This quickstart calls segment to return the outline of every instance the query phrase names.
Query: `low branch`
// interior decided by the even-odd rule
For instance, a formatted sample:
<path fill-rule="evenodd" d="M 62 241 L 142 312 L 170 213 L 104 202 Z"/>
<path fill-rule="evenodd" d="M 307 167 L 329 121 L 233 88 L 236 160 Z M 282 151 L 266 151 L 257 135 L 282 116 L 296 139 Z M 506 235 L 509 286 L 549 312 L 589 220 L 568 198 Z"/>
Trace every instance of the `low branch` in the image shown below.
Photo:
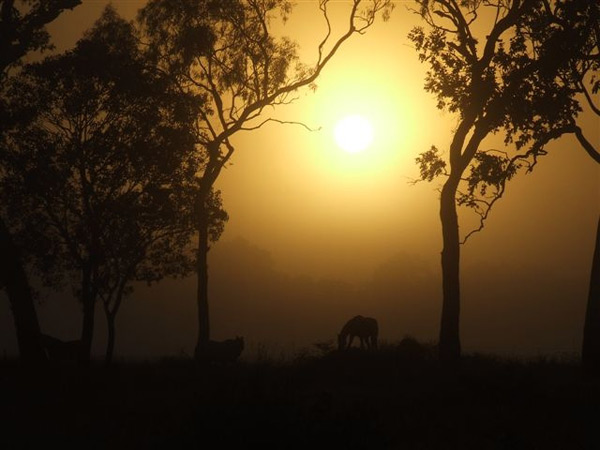
<path fill-rule="evenodd" d="M 600 153 L 587 139 L 584 135 L 580 127 L 576 126 L 574 131 L 575 135 L 585 151 L 592 157 L 596 163 L 600 164 Z"/>
<path fill-rule="evenodd" d="M 269 118 L 264 120 L 256 126 L 250 127 L 241 127 L 239 131 L 252 131 L 260 128 L 264 125 L 269 122 L 275 122 L 281 124 L 299 125 L 311 132 L 318 131 L 322 129 L 322 127 L 317 127 L 319 128 L 314 129 L 305 124 L 301 122 L 293 121 L 287 121 L 271 118 Z"/>
<path fill-rule="evenodd" d="M 501 182 L 496 194 L 492 196 L 490 201 L 472 198 L 473 202 L 483 203 L 488 207 L 476 212 L 480 217 L 480 222 L 478 227 L 466 234 L 460 244 L 465 244 L 470 237 L 474 234 L 481 231 L 484 227 L 487 219 L 494 205 L 499 199 L 503 197 L 506 187 L 506 183 L 510 178 L 509 174 L 511 173 L 516 164 L 521 163 L 527 164 L 527 173 L 531 172 L 537 163 L 537 157 L 547 154 L 543 147 L 551 140 L 555 138 L 553 134 L 549 137 L 539 142 L 522 155 L 517 155 L 511 158 L 504 170 L 504 177 Z M 507 155 L 504 151 L 494 149 L 483 151 L 486 152 L 495 152 Z M 533 162 L 528 161 L 532 156 Z M 521 165 L 516 168 L 519 169 Z"/>
<path fill-rule="evenodd" d="M 579 81 L 579 88 L 584 95 L 589 105 L 592 110 L 596 115 L 600 116 L 600 108 L 597 107 L 594 102 L 591 96 L 585 86 L 583 82 Z"/>

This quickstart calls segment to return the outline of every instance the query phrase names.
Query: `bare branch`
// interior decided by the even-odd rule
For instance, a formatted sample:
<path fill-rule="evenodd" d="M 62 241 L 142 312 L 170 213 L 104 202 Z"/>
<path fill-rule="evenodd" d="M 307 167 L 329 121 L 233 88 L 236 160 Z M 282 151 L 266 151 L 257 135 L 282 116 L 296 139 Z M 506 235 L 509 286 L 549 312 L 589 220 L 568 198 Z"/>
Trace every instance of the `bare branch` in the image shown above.
<path fill-rule="evenodd" d="M 323 49 L 331 34 L 331 25 L 327 11 L 327 5 L 330 0 L 319 0 L 319 8 L 322 12 L 327 26 L 327 31 L 324 38 L 320 43 L 318 47 L 318 54 L 317 65 L 322 61 Z"/>
<path fill-rule="evenodd" d="M 298 125 L 302 127 L 311 132 L 318 131 L 322 129 L 322 127 L 312 128 L 305 124 L 301 122 L 295 121 L 289 121 L 281 120 L 273 118 L 267 118 L 257 125 L 250 127 L 241 127 L 239 131 L 250 131 L 255 130 L 260 128 L 269 122 L 273 122 L 281 124 Z"/>

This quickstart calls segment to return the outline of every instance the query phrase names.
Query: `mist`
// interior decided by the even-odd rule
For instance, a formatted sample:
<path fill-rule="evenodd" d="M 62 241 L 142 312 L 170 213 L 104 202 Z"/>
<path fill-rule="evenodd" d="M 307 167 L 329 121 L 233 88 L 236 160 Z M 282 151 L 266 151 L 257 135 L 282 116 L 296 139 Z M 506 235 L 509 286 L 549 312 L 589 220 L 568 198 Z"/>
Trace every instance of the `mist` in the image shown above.
<path fill-rule="evenodd" d="M 318 89 L 279 109 L 282 119 L 301 119 L 315 130 L 273 124 L 236 138 L 237 152 L 217 183 L 230 218 L 220 241 L 213 244 L 209 256 L 209 286 L 211 334 L 216 340 L 244 336 L 249 345 L 245 358 L 263 351 L 285 355 L 334 339 L 345 321 L 358 313 L 378 318 L 382 340 L 395 341 L 407 335 L 429 342 L 437 342 L 442 300 L 440 258 L 439 183 L 411 183 L 419 176 L 414 157 L 431 145 L 448 146 L 454 124 L 450 116 L 436 108 L 434 97 L 423 91 L 424 68 L 405 36 L 418 19 L 404 11 L 388 23 L 383 23 L 341 50 L 319 80 Z M 483 229 L 463 245 L 461 335 L 465 350 L 525 355 L 579 352 L 600 194 L 600 170 L 570 136 L 550 144 L 533 173 L 512 179 L 503 198 L 495 207 Z M 126 298 L 117 321 L 116 358 L 152 358 L 166 355 L 191 354 L 197 331 L 196 278 L 166 280 L 151 286 L 136 283 L 133 295 Z M 68 285 L 60 293 L 42 289 L 38 282 L 38 309 L 42 330 L 63 339 L 77 339 L 81 332 L 81 309 Z M 336 149 L 328 126 L 359 105 L 379 120 L 377 151 L 350 156 Z M 70 48 L 101 13 L 105 2 L 93 2 L 66 13 L 49 26 L 57 52 Z M 16 336 L 8 303 L 4 297 L 0 303 L 0 351 L 7 355 L 16 355 Z M 314 5 L 300 4 L 285 29 L 310 50 L 310 35 L 303 26 Z M 103 313 L 96 314 L 94 356 L 101 359 L 106 339 Z M 600 142 L 600 126 L 593 114 L 582 114 L 581 122 L 594 142 Z M 460 212 L 461 236 L 478 225 L 477 219 L 466 210 Z M 115 5 L 124 17 L 133 18 L 141 3 Z M 500 137 L 493 137 L 491 143 L 501 145 Z"/>

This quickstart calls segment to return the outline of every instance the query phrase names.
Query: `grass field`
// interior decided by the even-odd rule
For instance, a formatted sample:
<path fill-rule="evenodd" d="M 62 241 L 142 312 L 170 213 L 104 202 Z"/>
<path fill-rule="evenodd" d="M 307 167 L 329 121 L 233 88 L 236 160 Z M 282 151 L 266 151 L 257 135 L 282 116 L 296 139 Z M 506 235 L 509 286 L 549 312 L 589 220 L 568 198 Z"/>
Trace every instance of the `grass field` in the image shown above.
<path fill-rule="evenodd" d="M 387 345 L 375 352 L 357 350 L 338 352 L 323 348 L 319 355 L 305 355 L 286 362 L 265 359 L 228 365 L 201 366 L 189 359 L 173 358 L 143 363 L 119 363 L 109 368 L 94 366 L 84 369 L 69 365 L 52 366 L 38 372 L 22 369 L 13 361 L 3 361 L 0 372 L 2 441 L 9 443 L 7 449 L 55 445 L 84 448 L 208 448 L 345 449 L 600 449 L 600 380 L 585 376 L 575 361 L 539 359 L 529 361 L 504 359 L 486 355 L 466 355 L 459 366 L 444 369 L 436 362 L 434 349 L 407 338 L 399 343 Z"/>

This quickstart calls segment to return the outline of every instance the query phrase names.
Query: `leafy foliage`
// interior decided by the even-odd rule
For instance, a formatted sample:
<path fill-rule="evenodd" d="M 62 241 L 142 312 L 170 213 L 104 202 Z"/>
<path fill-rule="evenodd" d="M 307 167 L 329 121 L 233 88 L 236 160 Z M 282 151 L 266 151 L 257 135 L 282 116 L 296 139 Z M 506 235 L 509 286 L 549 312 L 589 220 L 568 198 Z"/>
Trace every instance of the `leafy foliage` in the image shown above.
<path fill-rule="evenodd" d="M 599 2 L 567 0 L 517 0 L 499 1 L 477 0 L 417 0 L 417 13 L 428 26 L 414 28 L 409 35 L 414 44 L 420 60 L 429 65 L 424 88 L 436 96 L 438 108 L 447 110 L 456 116 L 457 122 L 448 151 L 448 164 L 444 165 L 436 151 L 429 150 L 416 159 L 421 171 L 421 179 L 431 181 L 440 175 L 447 176 L 440 194 L 440 213 L 443 243 L 442 255 L 443 301 L 439 348 L 441 360 L 452 363 L 460 357 L 459 319 L 460 315 L 460 247 L 472 234 L 481 230 L 493 206 L 504 194 L 507 182 L 523 167 L 531 172 L 540 156 L 546 154 L 545 144 L 567 132 L 574 132 L 590 154 L 600 159 L 600 154 L 593 152 L 574 121 L 582 109 L 575 95 L 578 91 L 586 93 L 583 78 L 578 78 L 579 86 L 573 90 L 573 82 L 562 82 L 560 78 L 595 65 L 589 62 L 599 57 L 589 50 L 597 46 Z M 479 216 L 479 226 L 460 239 L 457 206 L 467 206 Z M 507 151 L 495 152 L 485 148 L 484 139 L 495 134 L 502 134 Z M 577 47 L 572 53 L 568 53 L 566 42 Z"/>
<path fill-rule="evenodd" d="M 235 1 L 227 2 L 192 0 L 174 3 L 161 0 L 150 1 L 140 13 L 139 18 L 149 45 L 150 53 L 164 71 L 177 77 L 184 87 L 194 91 L 208 102 L 203 113 L 203 130 L 206 135 L 202 142 L 213 139 L 217 126 L 224 130 L 241 119 L 246 120 L 241 115 L 246 106 L 268 97 L 288 81 L 288 69 L 298 62 L 297 46 L 286 38 L 277 39 L 271 35 L 270 24 L 276 11 L 289 11 L 291 4 L 286 1 Z"/>
<path fill-rule="evenodd" d="M 81 3 L 81 0 L 0 0 L 0 82 L 4 82 L 5 70 L 18 63 L 23 56 L 30 52 L 47 50 L 52 47 L 49 41 L 49 36 L 45 28 L 46 24 L 51 22 L 65 10 L 72 9 Z"/>
<path fill-rule="evenodd" d="M 209 338 L 207 266 L 208 239 L 218 236 L 206 228 L 211 220 L 205 213 L 211 209 L 210 196 L 217 179 L 235 151 L 231 138 L 238 132 L 255 130 L 269 122 L 290 123 L 268 116 L 272 107 L 293 102 L 295 92 L 302 87 L 313 87 L 318 76 L 343 43 L 353 35 L 365 32 L 374 22 L 376 15 L 383 13 L 385 19 L 392 7 L 391 0 L 351 0 L 346 31 L 336 38 L 332 37 L 332 29 L 328 14 L 328 0 L 319 0 L 318 7 L 327 26 L 327 32 L 317 48 L 318 57 L 314 65 L 309 66 L 299 61 L 297 44 L 287 37 L 278 37 L 273 31 L 273 22 L 278 21 L 285 23 L 292 9 L 292 3 L 287 0 L 233 0 L 225 2 L 213 0 L 150 0 L 140 12 L 138 18 L 142 39 L 147 43 L 150 55 L 156 68 L 176 82 L 180 90 L 203 102 L 196 125 L 196 144 L 207 156 L 201 165 L 198 178 L 199 193 L 196 204 L 199 227 L 198 256 L 198 277 L 199 335 L 196 349 L 200 351 Z"/>
<path fill-rule="evenodd" d="M 505 181 L 510 180 L 521 166 L 518 164 L 513 164 L 507 156 L 494 154 L 487 152 L 479 152 L 474 157 L 474 161 L 468 181 L 468 190 L 469 194 L 473 194 L 477 192 L 482 196 L 486 196 L 489 186 L 499 190 Z"/>
<path fill-rule="evenodd" d="M 422 153 L 416 159 L 417 164 L 419 165 L 421 178 L 422 180 L 431 181 L 439 176 L 439 175 L 446 174 L 446 162 L 441 157 L 438 149 L 434 145 L 427 151 Z"/>
<path fill-rule="evenodd" d="M 518 0 L 503 2 L 434 0 L 419 2 L 418 12 L 428 25 L 428 29 L 416 27 L 409 34 L 421 61 L 429 64 L 424 88 L 436 96 L 438 108 L 457 114 L 460 123 L 455 142 L 461 146 L 450 152 L 451 171 L 446 173 L 444 161 L 432 150 L 423 153 L 417 158 L 422 180 L 431 181 L 440 175 L 460 174 L 464 181 L 459 204 L 474 208 L 484 221 L 488 208 L 479 209 L 483 203 L 489 207 L 504 194 L 505 183 L 524 167 L 532 171 L 538 157 L 546 154 L 545 144 L 566 132 L 576 132 L 575 120 L 582 109 L 580 94 L 588 89 L 596 93 L 598 89 L 597 71 L 600 63 L 598 52 L 598 20 L 600 8 L 597 2 L 565 0 L 549 2 L 534 0 Z M 481 137 L 502 132 L 508 150 L 502 154 L 480 148 Z M 478 38 L 474 33 L 476 20 L 485 14 L 496 16 L 494 26 L 487 32 L 485 41 Z M 473 131 L 477 141 L 464 142 L 469 129 Z"/>
<path fill-rule="evenodd" d="M 289 0 L 238 0 L 223 2 L 212 0 L 186 0 L 174 3 L 166 0 L 152 0 L 141 10 L 138 19 L 151 56 L 162 71 L 177 79 L 181 88 L 203 99 L 205 103 L 200 115 L 198 142 L 208 149 L 209 159 L 205 173 L 208 184 L 212 184 L 233 152 L 229 138 L 238 131 L 254 129 L 273 119 L 263 116 L 265 108 L 293 101 L 292 93 L 303 86 L 310 86 L 340 45 L 353 34 L 363 32 L 372 25 L 377 13 L 390 11 L 392 5 L 388 0 L 352 1 L 349 30 L 331 44 L 331 29 L 319 46 L 317 62 L 310 67 L 299 60 L 297 44 L 288 38 L 275 36 L 272 28 L 275 21 L 286 21 L 293 7 Z M 319 7 L 329 28 L 328 1 L 320 1 Z M 256 119 L 263 122 L 245 125 Z M 331 50 L 325 51 L 326 45 L 331 45 Z"/>
<path fill-rule="evenodd" d="M 126 284 L 135 279 L 154 281 L 168 275 L 184 275 L 194 267 L 195 255 L 191 248 L 191 238 L 196 226 L 191 205 L 197 194 L 195 176 L 202 159 L 194 149 L 195 137 L 190 131 L 201 102 L 175 90 L 167 78 L 150 71 L 144 54 L 139 51 L 132 26 L 120 19 L 110 7 L 72 51 L 25 67 L 21 75 L 10 86 L 11 109 L 18 124 L 11 131 L 8 150 L 3 156 L 3 196 L 8 200 L 4 207 L 7 215 L 16 219 L 14 230 L 39 272 L 53 283 L 68 273 L 73 280 L 81 280 L 82 269 L 92 270 L 95 290 L 100 297 L 109 297 L 117 290 L 125 291 Z M 220 208 L 220 198 L 214 193 L 214 206 L 220 210 L 215 217 L 215 229 L 219 230 L 227 216 Z"/>

